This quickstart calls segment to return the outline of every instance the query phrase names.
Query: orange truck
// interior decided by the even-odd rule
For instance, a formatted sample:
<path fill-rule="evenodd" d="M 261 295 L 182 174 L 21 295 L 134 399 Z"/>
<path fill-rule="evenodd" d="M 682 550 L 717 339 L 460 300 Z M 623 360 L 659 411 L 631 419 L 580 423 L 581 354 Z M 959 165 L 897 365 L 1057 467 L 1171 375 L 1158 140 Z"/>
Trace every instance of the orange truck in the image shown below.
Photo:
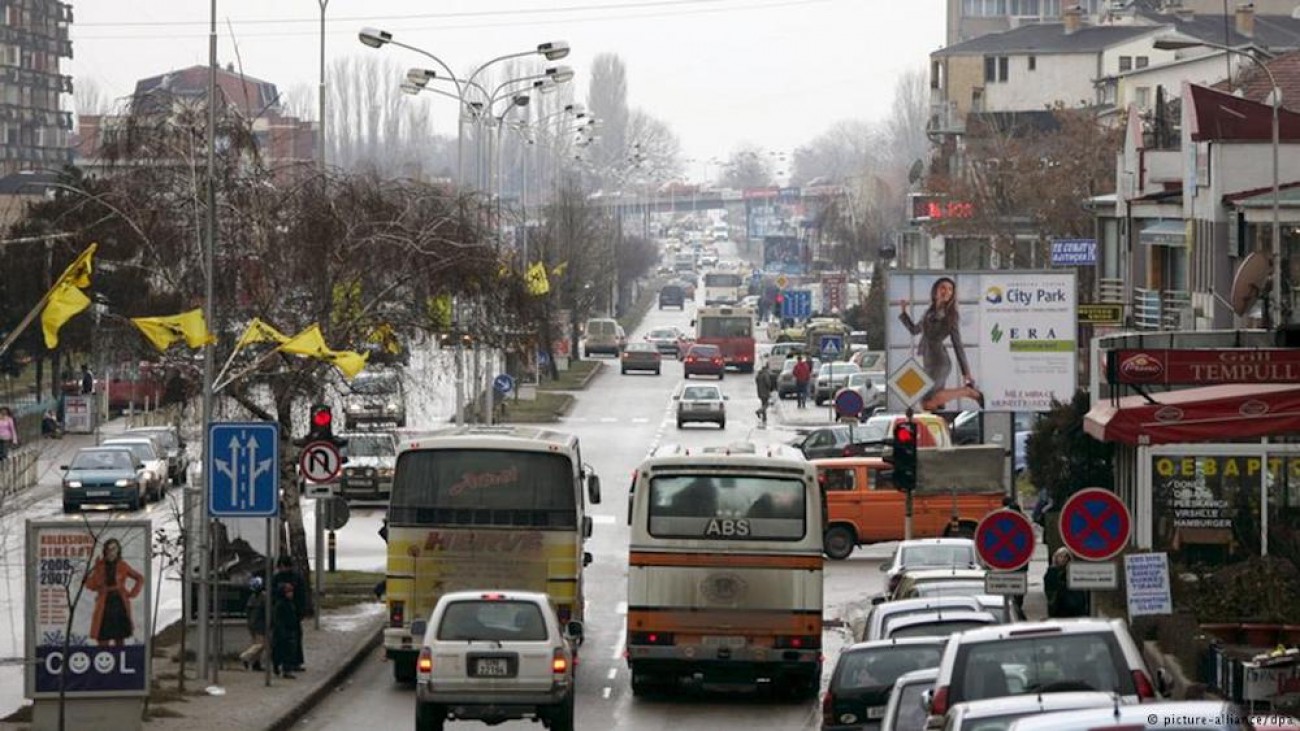
<path fill-rule="evenodd" d="M 913 496 L 913 538 L 944 537 L 973 537 L 976 525 L 987 513 L 1001 508 L 1006 491 L 1005 483 L 1006 456 L 1003 447 L 979 445 L 918 450 L 918 484 Z M 856 546 L 905 539 L 906 494 L 895 489 L 886 477 L 891 466 L 879 457 L 846 457 L 812 460 L 826 501 L 827 521 L 823 543 L 826 556 L 837 560 L 847 558 Z"/>

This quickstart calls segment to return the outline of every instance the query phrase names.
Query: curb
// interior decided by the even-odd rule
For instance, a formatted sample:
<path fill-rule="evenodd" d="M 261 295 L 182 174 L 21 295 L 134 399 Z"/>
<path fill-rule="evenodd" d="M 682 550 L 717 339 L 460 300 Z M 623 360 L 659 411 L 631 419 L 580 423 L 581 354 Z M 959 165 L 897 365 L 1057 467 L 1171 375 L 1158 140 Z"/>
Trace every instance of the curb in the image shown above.
<path fill-rule="evenodd" d="M 564 416 L 568 414 L 576 403 L 577 398 L 571 394 L 563 394 L 568 399 L 560 407 L 556 409 L 554 413 L 556 423 Z"/>
<path fill-rule="evenodd" d="M 293 726 L 311 710 L 320 704 L 344 678 L 351 674 L 371 652 L 382 644 L 383 628 L 382 622 L 373 634 L 358 641 L 351 651 L 349 658 L 337 667 L 335 671 L 318 683 L 314 689 L 273 723 L 268 726 L 268 731 L 285 731 Z"/>
<path fill-rule="evenodd" d="M 584 390 L 597 375 L 603 372 L 606 366 L 606 363 L 602 361 L 590 361 L 595 363 L 596 365 L 587 375 L 577 389 L 573 390 Z"/>

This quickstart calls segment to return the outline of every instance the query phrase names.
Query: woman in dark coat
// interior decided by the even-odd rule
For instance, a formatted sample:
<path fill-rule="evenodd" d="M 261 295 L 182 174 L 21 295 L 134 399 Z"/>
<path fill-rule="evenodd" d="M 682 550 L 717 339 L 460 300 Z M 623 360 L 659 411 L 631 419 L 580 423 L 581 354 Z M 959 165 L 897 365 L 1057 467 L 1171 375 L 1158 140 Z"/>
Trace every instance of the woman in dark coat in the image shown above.
<path fill-rule="evenodd" d="M 133 639 L 134 631 L 131 604 L 144 588 L 144 577 L 121 558 L 121 542 L 114 537 L 104 541 L 102 554 L 86 577 L 84 584 L 85 588 L 97 594 L 89 635 L 100 645 L 121 646 L 125 641 Z"/>
<path fill-rule="evenodd" d="M 1048 617 L 1055 618 L 1085 617 L 1089 615 L 1088 598 L 1086 592 L 1068 588 L 1068 565 L 1072 557 L 1068 549 L 1062 547 L 1057 549 L 1053 555 L 1052 563 L 1044 575 L 1044 589 L 1047 601 Z"/>
<path fill-rule="evenodd" d="M 271 634 L 273 667 L 277 675 L 291 680 L 295 677 L 291 672 L 296 669 L 297 654 L 301 636 L 301 623 L 294 603 L 295 593 L 293 583 L 288 582 L 277 585 L 280 591 L 273 601 Z"/>
<path fill-rule="evenodd" d="M 961 340 L 955 281 L 948 277 L 941 277 L 932 284 L 929 307 L 918 322 L 914 321 L 908 311 L 909 304 L 906 299 L 898 301 L 900 312 L 899 319 L 912 335 L 920 335 L 919 351 L 923 368 L 934 384 L 930 391 L 922 398 L 922 409 L 935 412 L 954 399 L 967 398 L 976 402 L 982 410 L 984 403 L 983 394 L 976 388 Z M 949 387 L 948 380 L 953 366 L 946 343 L 949 339 L 952 343 L 952 348 L 961 371 L 963 386 L 955 388 Z"/>

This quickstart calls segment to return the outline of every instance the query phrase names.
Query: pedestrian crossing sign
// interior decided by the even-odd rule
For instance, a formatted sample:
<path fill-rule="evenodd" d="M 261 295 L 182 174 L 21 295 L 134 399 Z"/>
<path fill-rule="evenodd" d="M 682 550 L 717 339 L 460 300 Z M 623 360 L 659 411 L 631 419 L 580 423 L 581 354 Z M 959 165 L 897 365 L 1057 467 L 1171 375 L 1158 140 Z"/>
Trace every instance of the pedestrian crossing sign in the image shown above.
<path fill-rule="evenodd" d="M 823 335 L 820 340 L 820 351 L 823 359 L 839 356 L 843 351 L 843 341 L 841 336 Z"/>

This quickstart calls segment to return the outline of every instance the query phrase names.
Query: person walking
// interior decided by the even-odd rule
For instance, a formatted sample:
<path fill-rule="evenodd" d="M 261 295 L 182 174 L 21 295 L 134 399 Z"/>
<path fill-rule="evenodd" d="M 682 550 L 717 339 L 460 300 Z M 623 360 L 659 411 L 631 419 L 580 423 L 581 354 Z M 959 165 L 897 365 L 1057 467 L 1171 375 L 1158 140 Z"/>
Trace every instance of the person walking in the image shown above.
<path fill-rule="evenodd" d="M 82 395 L 93 394 L 95 391 L 95 377 L 93 373 L 85 363 L 81 367 L 81 383 L 80 387 Z"/>
<path fill-rule="evenodd" d="M 277 572 L 272 576 L 273 594 L 277 599 L 282 595 L 282 587 L 286 584 L 293 586 L 292 602 L 299 624 L 308 612 L 306 583 L 301 574 L 297 571 L 291 558 L 287 555 L 282 555 L 277 561 Z M 293 671 L 300 672 L 304 670 L 305 659 L 302 647 L 302 635 L 300 630 L 294 637 L 294 651 L 290 661 L 290 667 Z"/>
<path fill-rule="evenodd" d="M 245 606 L 247 626 L 250 634 L 251 643 L 239 656 L 244 668 L 260 672 L 264 669 L 261 662 L 266 640 L 266 600 L 263 579 L 257 575 L 250 579 L 249 586 L 250 594 Z"/>
<path fill-rule="evenodd" d="M 773 375 L 771 370 L 765 361 L 755 376 L 755 383 L 756 391 L 759 401 L 759 408 L 755 411 L 762 424 L 766 425 L 767 421 L 767 413 L 772 389 Z"/>
<path fill-rule="evenodd" d="M 279 590 L 273 600 L 271 635 L 273 669 L 278 676 L 288 679 L 295 679 L 293 672 L 299 669 L 297 665 L 301 652 L 301 622 L 296 608 L 294 586 L 292 582 L 277 584 Z"/>
<path fill-rule="evenodd" d="M 0 407 L 0 461 L 7 459 L 7 454 L 10 447 L 16 447 L 18 444 L 18 431 L 16 422 L 9 407 Z"/>
<path fill-rule="evenodd" d="M 1048 617 L 1055 618 L 1085 617 L 1089 615 L 1088 596 L 1084 591 L 1068 588 L 1068 566 L 1073 557 L 1067 548 L 1061 547 L 1054 552 L 1051 563 L 1044 576 L 1044 588 L 1047 600 Z"/>
<path fill-rule="evenodd" d="M 808 388 L 811 380 L 812 370 L 811 362 L 804 355 L 799 355 L 792 372 L 796 383 L 796 387 L 797 407 L 801 409 L 806 407 Z"/>

